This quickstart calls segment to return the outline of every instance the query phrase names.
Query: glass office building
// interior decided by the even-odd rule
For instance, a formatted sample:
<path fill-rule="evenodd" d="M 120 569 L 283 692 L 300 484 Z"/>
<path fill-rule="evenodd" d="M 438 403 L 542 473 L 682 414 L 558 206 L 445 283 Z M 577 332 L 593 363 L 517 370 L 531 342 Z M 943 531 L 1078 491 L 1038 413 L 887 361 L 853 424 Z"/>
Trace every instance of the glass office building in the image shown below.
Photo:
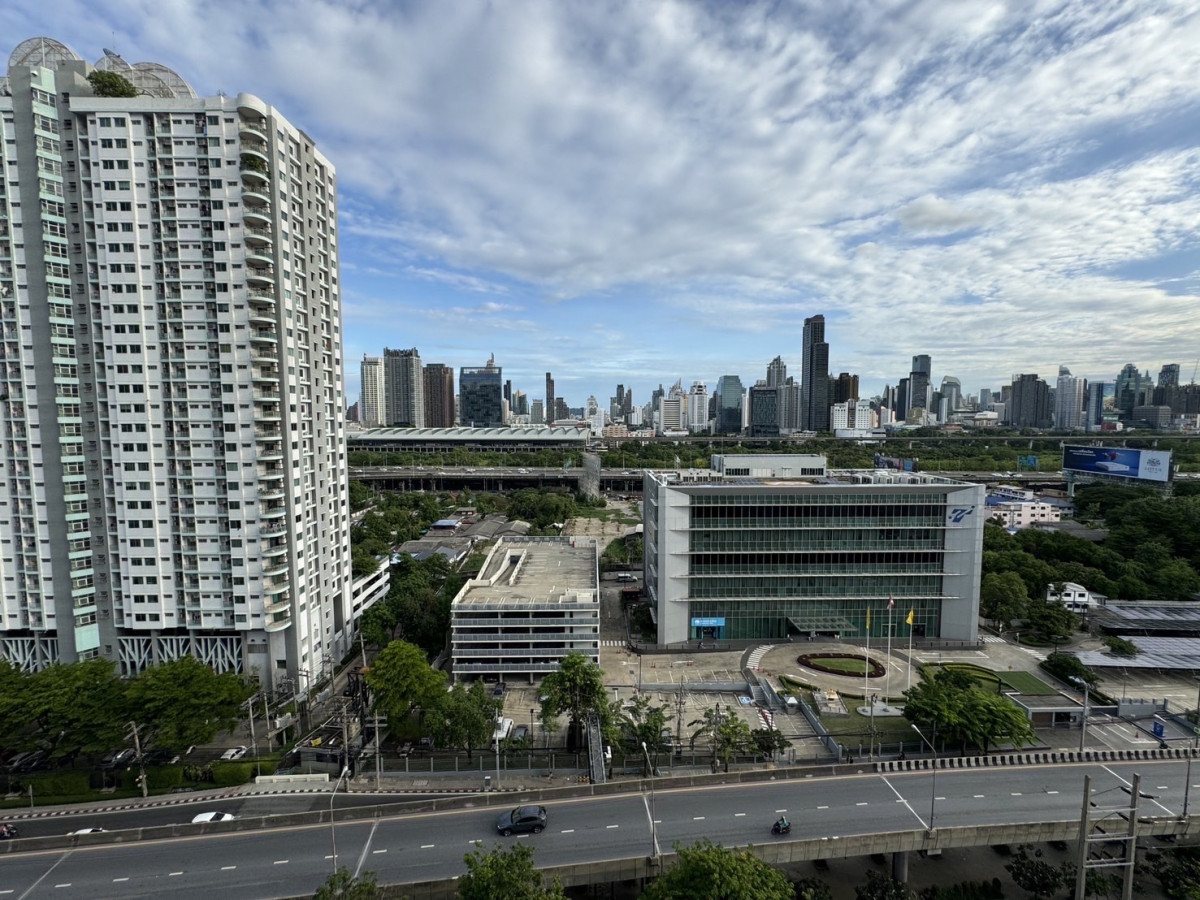
<path fill-rule="evenodd" d="M 648 472 L 645 477 L 645 583 L 657 608 L 659 643 L 672 645 L 691 640 L 781 640 L 825 637 L 886 639 L 890 627 L 893 638 L 971 641 L 976 639 L 984 502 L 984 487 L 931 475 L 875 470 L 827 472 L 822 457 L 715 456 L 712 471 Z"/>

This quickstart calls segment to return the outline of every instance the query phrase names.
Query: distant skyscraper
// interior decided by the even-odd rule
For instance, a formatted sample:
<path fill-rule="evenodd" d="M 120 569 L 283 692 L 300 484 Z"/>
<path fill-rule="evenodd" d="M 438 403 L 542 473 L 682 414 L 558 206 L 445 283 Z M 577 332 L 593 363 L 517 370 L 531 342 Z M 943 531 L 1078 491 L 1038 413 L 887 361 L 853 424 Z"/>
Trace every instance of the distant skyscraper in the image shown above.
<path fill-rule="evenodd" d="M 843 372 L 834 378 L 830 378 L 831 386 L 831 403 L 843 403 L 847 401 L 858 399 L 859 381 L 858 376 Z"/>
<path fill-rule="evenodd" d="M 722 434 L 739 434 L 742 428 L 744 390 L 740 378 L 735 375 L 723 375 L 718 380 L 714 396 L 716 403 L 715 432 Z"/>
<path fill-rule="evenodd" d="M 424 390 L 421 358 L 416 348 L 405 350 L 391 350 L 385 347 L 383 356 L 385 383 L 385 406 L 386 424 L 391 426 L 424 428 Z"/>
<path fill-rule="evenodd" d="M 541 425 L 546 424 L 546 420 L 544 402 L 542 399 L 534 399 L 531 404 L 530 417 L 530 424 L 537 425 Z"/>
<path fill-rule="evenodd" d="M 1052 415 L 1049 385 L 1036 374 L 1022 374 L 1013 376 L 1012 387 L 1012 400 L 1009 409 L 1009 422 L 1016 428 L 1025 428 L 1046 429 L 1052 427 Z"/>
<path fill-rule="evenodd" d="M 944 400 L 949 413 L 953 414 L 956 410 L 963 408 L 964 404 L 960 380 L 953 376 L 943 376 L 939 392 Z"/>
<path fill-rule="evenodd" d="M 383 362 L 381 358 L 364 355 L 360 368 L 360 392 L 361 404 L 360 409 L 361 423 L 364 427 L 371 428 L 382 426 L 385 421 L 385 383 Z"/>
<path fill-rule="evenodd" d="M 993 394 L 990 388 L 980 388 L 979 395 L 978 406 L 981 411 L 987 411 L 993 402 Z"/>
<path fill-rule="evenodd" d="M 780 356 L 776 356 L 768 366 L 767 371 L 766 384 L 770 387 L 778 387 L 784 384 L 787 380 L 787 369 L 786 365 Z"/>
<path fill-rule="evenodd" d="M 748 393 L 749 409 L 749 434 L 753 437 L 774 437 L 780 435 L 778 400 L 778 388 L 764 384 L 758 384 L 750 388 Z"/>
<path fill-rule="evenodd" d="M 468 427 L 499 427 L 504 425 L 502 386 L 502 369 L 494 365 L 494 356 L 485 367 L 461 367 L 459 382 L 459 424 Z"/>
<path fill-rule="evenodd" d="M 803 329 L 801 402 L 801 430 L 820 432 L 829 430 L 829 346 L 824 339 L 825 321 L 823 315 L 816 315 L 805 319 Z"/>
<path fill-rule="evenodd" d="M 551 372 L 545 372 L 545 404 L 544 408 L 547 419 L 547 424 L 552 424 L 557 414 L 556 398 L 555 391 L 555 383 Z"/>
<path fill-rule="evenodd" d="M 929 355 L 922 354 L 913 356 L 912 361 L 912 367 L 909 378 L 908 409 L 920 408 L 928 410 L 931 400 L 932 385 L 931 380 L 931 359 Z"/>
<path fill-rule="evenodd" d="M 1054 427 L 1060 430 L 1083 430 L 1086 424 L 1085 414 L 1086 382 L 1083 378 L 1072 376 L 1068 368 L 1064 366 L 1059 369 L 1055 395 L 1055 404 Z"/>
<path fill-rule="evenodd" d="M 1163 388 L 1179 386 L 1180 367 L 1179 364 L 1166 364 L 1161 367 L 1158 382 L 1158 386 Z"/>
<path fill-rule="evenodd" d="M 425 428 L 445 428 L 453 426 L 455 421 L 455 397 L 453 368 L 439 363 L 433 363 L 423 366 L 423 385 L 425 409 Z"/>
<path fill-rule="evenodd" d="M 706 385 L 698 381 L 693 383 L 689 391 L 688 400 L 688 426 L 691 431 L 707 431 L 709 420 L 708 410 L 709 400 Z"/>

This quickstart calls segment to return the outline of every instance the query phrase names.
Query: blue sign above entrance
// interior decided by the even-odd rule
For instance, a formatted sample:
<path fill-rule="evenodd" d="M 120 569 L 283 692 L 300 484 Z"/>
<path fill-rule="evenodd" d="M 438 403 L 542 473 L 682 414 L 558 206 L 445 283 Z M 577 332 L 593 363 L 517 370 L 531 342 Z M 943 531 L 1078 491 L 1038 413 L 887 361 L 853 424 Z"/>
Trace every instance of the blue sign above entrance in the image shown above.
<path fill-rule="evenodd" d="M 711 618 L 692 617 L 690 626 L 703 628 L 716 627 L 725 627 L 725 618 L 721 617 Z"/>

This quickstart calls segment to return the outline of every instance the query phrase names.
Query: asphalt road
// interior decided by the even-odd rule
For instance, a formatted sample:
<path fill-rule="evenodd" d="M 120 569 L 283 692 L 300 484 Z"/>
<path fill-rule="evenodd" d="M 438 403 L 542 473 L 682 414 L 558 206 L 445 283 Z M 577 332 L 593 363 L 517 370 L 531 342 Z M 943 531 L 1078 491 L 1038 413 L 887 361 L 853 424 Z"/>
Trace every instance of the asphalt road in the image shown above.
<path fill-rule="evenodd" d="M 1142 800 L 1141 816 L 1178 816 L 1183 808 L 1184 762 L 1142 762 L 940 771 L 934 783 L 930 773 L 868 774 L 749 785 L 725 785 L 696 789 L 566 800 L 548 804 L 549 826 L 544 834 L 500 839 L 495 830 L 496 809 L 474 809 L 416 814 L 336 826 L 338 862 L 354 870 L 375 872 L 382 884 L 458 876 L 466 869 L 461 859 L 477 840 L 487 846 L 523 839 L 536 846 L 538 864 L 553 865 L 650 855 L 652 808 L 658 845 L 668 853 L 675 842 L 690 843 L 704 836 L 728 846 L 771 841 L 770 824 L 783 812 L 794 823 L 792 838 L 835 837 L 927 827 L 932 799 L 938 826 L 1061 821 L 1078 817 L 1084 774 L 1093 776 L 1093 799 L 1101 806 L 1121 806 L 1128 798 L 1120 789 L 1140 771 L 1143 791 L 1155 797 Z M 268 898 L 310 894 L 333 869 L 331 828 L 323 825 L 191 837 L 124 845 L 109 845 L 0 857 L 0 897 L 27 898 L 191 897 Z"/>
<path fill-rule="evenodd" d="M 225 799 L 205 800 L 188 800 L 177 805 L 105 811 L 94 810 L 72 811 L 59 815 L 22 818 L 24 810 L 10 810 L 0 814 L 0 821 L 11 822 L 17 826 L 22 837 L 62 835 L 86 827 L 101 827 L 110 831 L 125 829 L 190 823 L 198 813 L 213 811 L 229 812 L 239 817 L 258 817 L 330 809 L 330 792 L 324 791 L 298 794 L 245 794 Z M 346 809 L 383 804 L 407 803 L 447 795 L 436 793 L 377 794 L 344 792 L 335 795 L 334 809 Z"/>

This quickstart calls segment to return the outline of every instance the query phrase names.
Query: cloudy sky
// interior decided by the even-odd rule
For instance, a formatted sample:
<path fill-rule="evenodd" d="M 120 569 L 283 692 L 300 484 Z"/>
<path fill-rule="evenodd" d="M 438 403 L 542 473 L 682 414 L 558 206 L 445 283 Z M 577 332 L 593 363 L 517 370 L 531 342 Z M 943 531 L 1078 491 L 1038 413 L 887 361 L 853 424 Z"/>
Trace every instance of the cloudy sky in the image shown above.
<path fill-rule="evenodd" d="M 867 395 L 907 374 L 913 353 L 932 355 L 934 383 L 950 373 L 971 393 L 1031 371 L 1052 379 L 1061 363 L 1078 375 L 1111 380 L 1126 361 L 1152 370 L 1177 361 L 1187 381 L 1197 361 L 1200 284 L 1200 7 L 1192 0 L 809 2 L 361 0 L 50 0 L 0 6 L 4 54 L 26 37 L 50 35 L 92 61 L 110 46 L 130 61 L 155 60 L 176 69 L 201 94 L 247 91 L 264 98 L 315 139 L 339 170 L 345 355 L 349 400 L 358 399 L 358 359 L 383 347 L 418 347 L 425 362 L 479 366 L 493 353 L 517 388 L 541 397 L 547 369 L 572 406 L 594 392 L 604 403 L 622 381 L 644 402 L 654 386 L 737 374 L 751 385 L 778 354 L 798 376 L 803 318 L 825 314 L 832 371 L 858 372 Z"/>

